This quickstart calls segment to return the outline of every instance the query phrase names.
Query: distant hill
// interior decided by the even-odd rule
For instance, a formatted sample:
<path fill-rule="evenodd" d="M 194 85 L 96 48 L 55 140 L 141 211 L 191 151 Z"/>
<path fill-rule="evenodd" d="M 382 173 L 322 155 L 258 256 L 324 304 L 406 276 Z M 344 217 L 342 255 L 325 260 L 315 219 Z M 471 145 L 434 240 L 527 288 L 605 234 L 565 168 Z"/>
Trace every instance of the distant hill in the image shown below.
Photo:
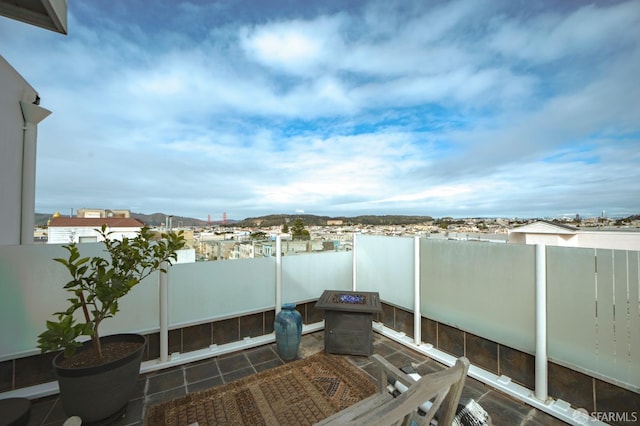
<path fill-rule="evenodd" d="M 299 218 L 303 219 L 306 226 L 322 226 L 327 225 L 327 221 L 332 220 L 342 220 L 344 224 L 377 225 L 405 225 L 422 223 L 433 220 L 431 216 L 375 215 L 364 215 L 352 217 L 340 216 L 335 217 L 304 214 L 274 214 L 264 216 L 247 218 L 242 220 L 227 220 L 226 226 L 242 226 L 249 227 L 262 226 L 266 227 L 273 226 L 280 226 L 286 223 L 290 223 Z M 167 214 L 163 213 L 144 214 L 131 212 L 131 216 L 150 226 L 163 226 L 166 222 Z M 179 216 L 173 216 L 172 222 L 174 227 L 183 226 L 207 226 L 207 221 L 199 219 Z M 52 218 L 52 214 L 35 213 L 35 222 L 36 226 L 46 226 L 48 220 Z M 221 221 L 211 221 L 212 225 L 222 225 Z"/>
<path fill-rule="evenodd" d="M 165 224 L 167 214 L 161 213 L 145 214 L 132 212 L 131 217 L 135 218 L 150 226 L 161 226 Z M 173 216 L 172 222 L 174 227 L 180 226 L 207 226 L 207 221 L 199 219 L 179 216 Z M 54 215 L 52 214 L 35 213 L 35 226 L 46 226 L 48 221 Z M 212 222 L 212 224 L 217 224 L 217 222 Z M 228 221 L 232 223 L 236 221 Z"/>
<path fill-rule="evenodd" d="M 132 212 L 131 215 L 132 217 L 137 219 L 150 226 L 161 226 L 166 223 L 166 219 L 168 215 L 163 213 L 156 213 L 150 214 L 136 213 Z M 173 227 L 184 226 L 190 227 L 193 226 L 207 226 L 207 221 L 199 219 L 179 216 L 173 216 L 172 221 Z"/>
<path fill-rule="evenodd" d="M 34 222 L 35 220 L 35 226 L 40 226 L 42 227 L 47 226 L 48 220 L 52 218 L 53 214 L 39 213 L 35 213 L 35 217 Z"/>
<path fill-rule="evenodd" d="M 423 223 L 434 220 L 431 216 L 382 215 L 363 215 L 351 217 L 341 216 L 334 217 L 303 214 L 274 214 L 248 218 L 241 220 L 227 220 L 226 226 L 236 226 L 251 227 L 260 226 L 264 227 L 275 226 L 280 226 L 286 223 L 291 223 L 297 218 L 301 218 L 307 226 L 325 226 L 329 220 L 342 220 L 345 225 L 407 225 Z M 131 216 L 151 226 L 161 226 L 165 224 L 167 214 L 163 213 L 144 214 L 131 212 Z M 207 226 L 207 220 L 178 216 L 173 216 L 173 226 Z M 35 213 L 35 226 L 45 226 L 53 214 Z M 640 220 L 640 215 L 633 215 L 620 220 L 624 222 L 636 220 Z M 212 221 L 211 225 L 222 225 L 221 221 Z M 452 218 L 442 218 L 437 221 L 443 220 L 457 222 Z M 459 218 L 458 222 L 463 223 Z"/>
<path fill-rule="evenodd" d="M 301 218 L 307 226 L 320 226 L 327 225 L 327 221 L 332 220 L 342 220 L 344 224 L 377 225 L 399 225 L 418 224 L 433 220 L 430 216 L 377 215 L 364 215 L 352 217 L 341 216 L 335 217 L 310 215 L 308 214 L 276 214 L 249 218 L 236 222 L 234 226 L 260 226 L 264 227 L 273 226 L 279 226 L 288 223 L 292 223 L 296 218 Z"/>

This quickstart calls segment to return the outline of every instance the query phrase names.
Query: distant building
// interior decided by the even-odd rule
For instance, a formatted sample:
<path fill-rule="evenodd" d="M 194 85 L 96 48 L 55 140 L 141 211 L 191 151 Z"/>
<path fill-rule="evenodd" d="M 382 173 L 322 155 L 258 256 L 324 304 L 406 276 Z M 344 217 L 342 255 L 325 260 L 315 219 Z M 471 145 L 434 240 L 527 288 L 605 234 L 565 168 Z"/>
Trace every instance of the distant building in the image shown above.
<path fill-rule="evenodd" d="M 539 244 L 558 246 L 612 249 L 640 251 L 640 232 L 631 230 L 611 229 L 586 229 L 578 228 L 567 225 L 544 221 L 538 221 L 530 224 L 509 230 L 508 237 L 508 243 L 528 244 L 532 245 Z"/>
<path fill-rule="evenodd" d="M 108 227 L 107 231 L 112 233 L 112 239 L 133 238 L 137 236 L 144 224 L 139 220 L 132 218 L 108 217 L 75 217 L 71 218 L 67 217 L 61 217 L 58 212 L 48 224 L 48 244 L 65 244 L 73 242 L 81 243 L 90 242 L 98 242 L 102 240 L 97 230 L 104 225 Z"/>
<path fill-rule="evenodd" d="M 130 218 L 131 214 L 129 210 L 122 210 L 100 209 L 78 209 L 77 214 L 77 218 Z"/>

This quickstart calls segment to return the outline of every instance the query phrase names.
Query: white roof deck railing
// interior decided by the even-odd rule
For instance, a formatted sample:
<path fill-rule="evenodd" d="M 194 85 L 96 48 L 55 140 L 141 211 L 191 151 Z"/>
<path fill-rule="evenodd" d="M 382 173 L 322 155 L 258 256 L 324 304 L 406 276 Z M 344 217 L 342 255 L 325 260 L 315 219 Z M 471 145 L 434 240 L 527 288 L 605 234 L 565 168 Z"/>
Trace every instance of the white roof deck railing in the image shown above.
<path fill-rule="evenodd" d="M 352 252 L 331 252 L 287 257 L 205 262 L 174 265 L 168 272 L 164 297 L 166 329 L 175 328 L 273 309 L 280 303 L 315 300 L 326 288 L 380 292 L 381 300 L 416 314 L 414 335 L 419 336 L 419 317 L 423 316 L 538 357 L 535 397 L 538 401 L 546 400 L 546 359 L 638 393 L 640 387 L 640 349 L 639 276 L 640 252 L 517 245 L 393 237 L 359 236 Z M 68 281 L 65 268 L 50 259 L 66 255 L 60 245 L 0 246 L 0 361 L 36 354 L 36 340 L 50 314 L 65 307 L 67 295 L 61 285 Z M 160 330 L 161 311 L 159 277 L 156 273 L 121 302 L 121 313 L 104 323 L 103 335 L 120 332 L 150 333 Z M 96 255 L 102 250 L 100 244 L 83 244 L 82 255 Z M 424 343 L 396 336 L 403 343 L 424 349 Z M 166 355 L 164 363 L 179 362 Z M 258 340 L 238 344 L 260 344 Z"/>

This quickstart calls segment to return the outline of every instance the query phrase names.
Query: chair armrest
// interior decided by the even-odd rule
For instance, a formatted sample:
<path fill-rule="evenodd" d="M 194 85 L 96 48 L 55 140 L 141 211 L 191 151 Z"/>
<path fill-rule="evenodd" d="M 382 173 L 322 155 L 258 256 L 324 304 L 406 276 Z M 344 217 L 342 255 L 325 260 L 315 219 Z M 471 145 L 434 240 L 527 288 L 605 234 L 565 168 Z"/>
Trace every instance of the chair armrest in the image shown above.
<path fill-rule="evenodd" d="M 408 388 L 409 387 L 416 382 L 416 380 L 399 369 L 378 354 L 374 354 L 371 358 L 379 369 L 377 378 L 378 392 L 386 392 L 387 379 L 390 375 Z"/>

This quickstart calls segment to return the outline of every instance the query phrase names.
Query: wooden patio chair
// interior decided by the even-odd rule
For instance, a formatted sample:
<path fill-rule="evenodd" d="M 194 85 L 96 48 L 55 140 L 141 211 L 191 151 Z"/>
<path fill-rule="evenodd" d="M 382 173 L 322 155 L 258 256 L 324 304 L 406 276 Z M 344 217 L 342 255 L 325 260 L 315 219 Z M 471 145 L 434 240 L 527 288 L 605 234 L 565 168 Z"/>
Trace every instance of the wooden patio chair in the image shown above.
<path fill-rule="evenodd" d="M 469 367 L 469 362 L 467 358 L 463 357 L 457 359 L 455 365 L 442 371 L 429 374 L 422 377 L 417 381 L 412 378 L 391 364 L 378 354 L 373 354 L 372 358 L 378 367 L 377 391 L 374 395 L 351 406 L 316 424 L 318 425 L 428 425 L 441 407 L 437 421 L 439 426 L 450 426 L 453 421 Z M 405 392 L 394 398 L 387 390 L 387 376 L 393 377 L 408 388 Z M 426 415 L 420 415 L 417 411 L 426 401 L 432 401 L 432 406 L 426 410 Z"/>

